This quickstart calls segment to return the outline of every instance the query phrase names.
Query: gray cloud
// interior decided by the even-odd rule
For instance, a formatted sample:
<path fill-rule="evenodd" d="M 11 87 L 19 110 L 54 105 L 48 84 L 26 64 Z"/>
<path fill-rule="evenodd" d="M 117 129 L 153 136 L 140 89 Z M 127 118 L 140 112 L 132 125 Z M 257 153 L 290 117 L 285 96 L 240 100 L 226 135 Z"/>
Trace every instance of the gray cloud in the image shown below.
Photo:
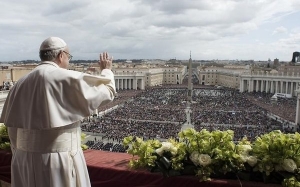
<path fill-rule="evenodd" d="M 300 48 L 299 44 L 295 43 L 291 44 L 291 40 L 297 41 L 298 36 L 291 33 L 297 25 L 287 18 L 300 14 L 299 10 L 300 4 L 297 0 L 292 0 L 285 2 L 278 0 L 267 0 L 263 1 L 257 0 L 200 0 L 190 0 L 186 1 L 178 0 L 121 0 L 99 1 L 95 0 L 81 1 L 77 0 L 65 1 L 54 0 L 46 2 L 35 0 L 26 0 L 22 1 L 12 0 L 2 0 L 0 4 L 0 40 L 1 44 L 0 49 L 0 61 L 13 60 L 38 59 L 37 51 L 40 44 L 44 39 L 50 36 L 58 36 L 63 38 L 70 46 L 74 59 L 93 59 L 98 58 L 98 54 L 104 50 L 111 52 L 117 58 L 156 58 L 167 59 L 172 58 L 187 59 L 189 55 L 191 49 L 196 59 L 216 59 L 214 51 L 219 51 L 220 55 L 219 59 L 223 58 L 234 59 L 255 59 L 264 60 L 273 57 L 272 47 L 275 43 L 285 47 L 293 45 L 289 49 Z M 266 28 L 279 34 L 281 26 L 287 29 L 288 38 L 278 38 L 264 32 Z M 281 51 L 276 51 L 278 58 L 289 60 L 290 53 L 287 49 Z M 255 41 L 263 43 L 260 47 Z M 263 53 L 257 49 L 266 50 Z"/>

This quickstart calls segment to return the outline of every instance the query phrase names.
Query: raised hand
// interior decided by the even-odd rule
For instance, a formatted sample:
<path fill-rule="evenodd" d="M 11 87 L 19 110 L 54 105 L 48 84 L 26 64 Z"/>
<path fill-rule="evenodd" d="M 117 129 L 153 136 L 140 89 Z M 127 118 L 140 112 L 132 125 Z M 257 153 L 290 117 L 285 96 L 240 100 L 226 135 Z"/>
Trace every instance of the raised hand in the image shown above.
<path fill-rule="evenodd" d="M 101 70 L 106 69 L 110 69 L 111 71 L 112 66 L 112 62 L 113 58 L 111 55 L 111 58 L 107 52 L 102 52 L 104 53 L 100 53 L 100 60 L 99 65 Z"/>

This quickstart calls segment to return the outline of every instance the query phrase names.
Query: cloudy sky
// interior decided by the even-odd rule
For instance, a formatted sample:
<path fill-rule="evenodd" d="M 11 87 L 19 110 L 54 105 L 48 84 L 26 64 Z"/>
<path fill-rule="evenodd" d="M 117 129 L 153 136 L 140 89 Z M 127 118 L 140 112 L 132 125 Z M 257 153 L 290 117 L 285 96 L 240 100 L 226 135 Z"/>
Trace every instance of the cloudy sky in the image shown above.
<path fill-rule="evenodd" d="M 31 60 L 39 60 L 38 52 L 41 42 L 49 36 L 57 36 L 63 38 L 68 44 L 75 60 L 83 59 L 90 60 L 98 59 L 98 54 L 103 51 L 107 51 L 117 59 L 175 59 L 185 60 L 189 59 L 190 51 L 192 52 L 192 59 L 197 60 L 228 59 L 249 60 L 265 60 L 277 58 L 281 61 L 291 61 L 293 51 L 300 51 L 300 0 L 294 0 L 160 0 L 63 0 L 0 0 L 0 61 Z"/>

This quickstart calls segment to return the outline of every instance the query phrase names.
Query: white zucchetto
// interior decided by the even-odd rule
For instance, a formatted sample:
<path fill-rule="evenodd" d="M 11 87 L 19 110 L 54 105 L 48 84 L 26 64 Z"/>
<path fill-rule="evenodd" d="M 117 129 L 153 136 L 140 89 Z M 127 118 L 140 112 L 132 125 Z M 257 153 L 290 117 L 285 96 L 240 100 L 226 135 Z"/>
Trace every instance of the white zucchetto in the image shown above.
<path fill-rule="evenodd" d="M 53 50 L 61 49 L 67 46 L 66 42 L 62 39 L 58 37 L 50 37 L 48 38 L 42 42 L 41 46 L 40 47 L 40 51 Z"/>

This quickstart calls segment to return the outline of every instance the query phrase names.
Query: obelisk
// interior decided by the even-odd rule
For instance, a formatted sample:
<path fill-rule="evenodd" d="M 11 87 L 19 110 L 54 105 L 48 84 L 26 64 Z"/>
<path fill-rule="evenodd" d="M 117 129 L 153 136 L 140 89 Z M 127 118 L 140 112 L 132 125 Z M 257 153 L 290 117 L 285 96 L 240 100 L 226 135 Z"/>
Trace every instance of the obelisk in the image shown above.
<path fill-rule="evenodd" d="M 187 105 L 185 110 L 186 116 L 186 121 L 182 126 L 181 130 L 184 130 L 190 128 L 194 128 L 194 126 L 191 121 L 191 117 L 192 109 L 191 111 L 192 95 L 192 66 L 191 51 L 190 53 L 189 65 L 188 76 L 188 84 L 187 101 Z"/>

